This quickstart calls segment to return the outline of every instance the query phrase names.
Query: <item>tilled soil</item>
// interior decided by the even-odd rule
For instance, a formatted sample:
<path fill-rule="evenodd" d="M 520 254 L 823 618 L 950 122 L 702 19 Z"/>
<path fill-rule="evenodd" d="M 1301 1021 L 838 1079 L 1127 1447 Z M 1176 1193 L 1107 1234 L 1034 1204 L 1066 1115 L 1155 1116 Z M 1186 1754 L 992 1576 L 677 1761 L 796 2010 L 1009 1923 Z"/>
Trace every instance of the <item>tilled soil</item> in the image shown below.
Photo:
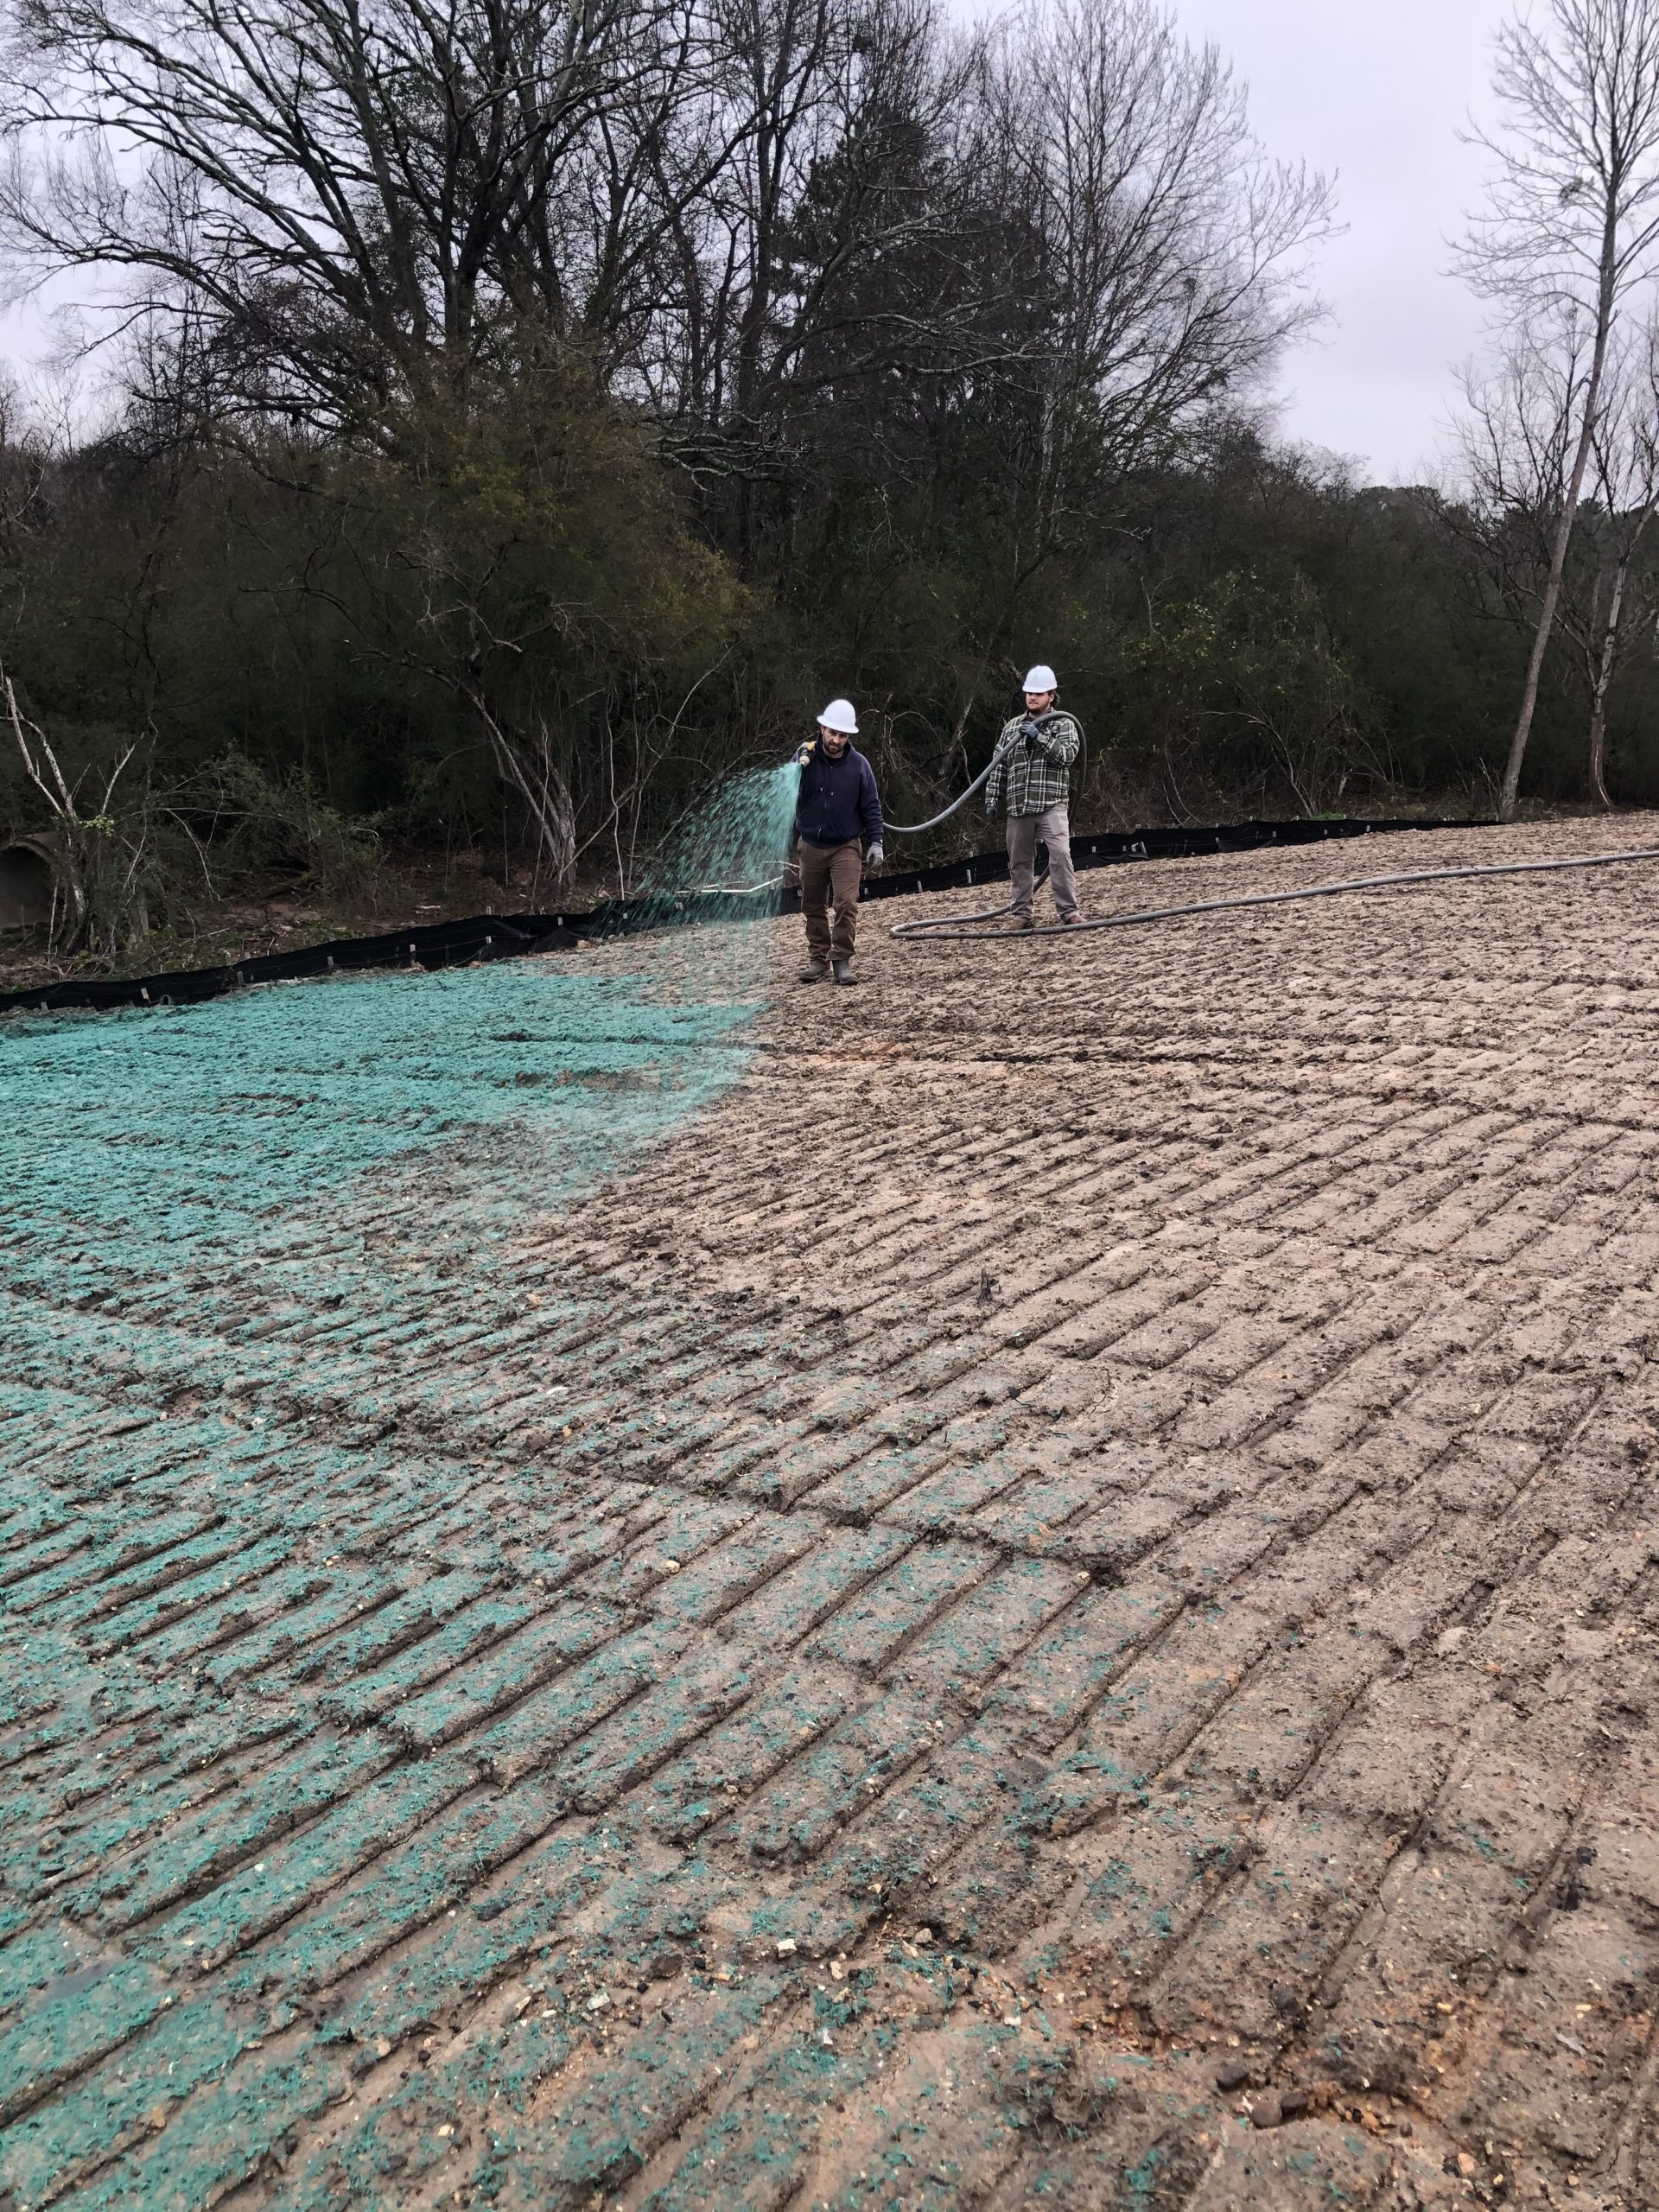
<path fill-rule="evenodd" d="M 722 1033 L 550 1076 L 527 1030 L 492 1034 L 506 1089 L 563 1080 L 616 1098 L 725 1054 L 683 1117 L 554 1197 L 476 1129 L 213 1246 L 211 1191 L 122 1229 L 30 1198 L 8 1236 L 0 1619 L 8 1661 L 0 1967 L 0 2178 L 18 2206 L 996 2207 L 1656 2206 L 1659 1432 L 1659 940 L 1650 867 L 1474 881 L 1020 944 L 893 946 L 886 925 L 976 897 L 870 909 L 857 991 L 779 984 L 744 1057 Z M 1083 883 L 1091 912 L 1399 869 L 1659 843 L 1659 821 L 1634 819 L 1095 871 Z M 652 948 L 651 999 L 694 993 L 705 952 L 692 932 Z M 578 956 L 594 988 L 642 968 L 639 944 Z"/>

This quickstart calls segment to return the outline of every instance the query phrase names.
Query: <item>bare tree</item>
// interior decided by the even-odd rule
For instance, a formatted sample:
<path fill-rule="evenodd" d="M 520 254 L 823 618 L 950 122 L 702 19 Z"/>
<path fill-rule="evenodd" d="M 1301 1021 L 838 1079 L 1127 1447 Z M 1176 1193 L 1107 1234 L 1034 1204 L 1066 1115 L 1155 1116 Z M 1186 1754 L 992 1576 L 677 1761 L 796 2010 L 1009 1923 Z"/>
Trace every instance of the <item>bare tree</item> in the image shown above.
<path fill-rule="evenodd" d="M 47 505 L 47 487 L 54 452 L 50 441 L 29 421 L 16 387 L 8 380 L 0 381 L 0 556 L 14 561 L 35 519 Z"/>
<path fill-rule="evenodd" d="M 1586 779 L 1599 804 L 1610 805 L 1604 764 L 1607 701 L 1619 653 L 1630 626 L 1632 571 L 1659 501 L 1659 331 L 1615 328 L 1606 350 L 1570 555 L 1557 571 L 1555 552 L 1593 359 L 1592 335 L 1571 309 L 1548 315 L 1511 333 L 1495 365 L 1463 372 L 1463 409 L 1454 433 L 1462 495 L 1442 510 L 1453 531 L 1470 545 L 1508 618 L 1533 633 L 1554 580 L 1556 620 L 1581 664 L 1590 708 Z"/>
<path fill-rule="evenodd" d="M 709 76 L 702 17 L 672 0 L 394 0 L 367 12 L 354 0 L 175 0 L 161 10 L 136 0 L 16 0 L 6 56 L 15 84 L 0 178 L 0 223 L 16 266 L 45 274 L 67 266 L 128 273 L 136 307 L 188 308 L 213 346 L 225 390 L 248 405 L 285 408 L 332 427 L 401 397 L 461 385 L 504 317 L 532 312 L 544 328 L 584 331 L 622 299 L 642 250 L 635 237 L 648 164 L 623 142 L 662 132 L 666 114 Z M 723 149 L 708 149 L 683 186 L 695 190 Z"/>
<path fill-rule="evenodd" d="M 1244 92 L 1213 46 L 1189 47 L 1157 0 L 1037 0 L 1001 27 L 987 60 L 988 141 L 1000 149 L 1007 195 L 1021 219 L 1008 226 L 1033 259 L 1028 295 L 1042 341 L 1025 469 L 1030 486 L 1026 558 L 1043 558 L 1070 503 L 1157 451 L 1173 430 L 1226 396 L 1243 397 L 1294 335 L 1320 312 L 1306 289 L 1306 251 L 1330 229 L 1332 193 L 1324 177 L 1268 160 L 1249 130 Z"/>
<path fill-rule="evenodd" d="M 1589 622 L 1583 626 L 1581 646 L 1591 690 L 1587 772 L 1592 795 L 1603 809 L 1612 805 L 1605 779 L 1605 734 L 1608 696 L 1621 651 L 1632 624 L 1632 576 L 1659 505 L 1659 328 L 1650 322 L 1618 360 L 1609 376 L 1609 397 L 1598 422 L 1592 449 L 1598 556 Z"/>
<path fill-rule="evenodd" d="M 1465 365 L 1459 373 L 1462 405 L 1452 424 L 1453 482 L 1440 505 L 1447 528 L 1472 556 L 1472 573 L 1480 579 L 1482 604 L 1529 636 L 1535 636 L 1549 575 L 1587 364 L 1583 329 L 1571 315 L 1542 317 L 1510 331 L 1495 360 Z"/>
<path fill-rule="evenodd" d="M 10 675 L 0 666 L 0 710 L 9 726 L 27 779 L 44 804 L 53 827 L 54 868 L 52 910 L 48 935 L 52 950 L 73 953 L 89 943 L 105 954 L 118 950 L 148 928 L 143 897 L 145 830 L 119 823 L 113 810 L 116 791 L 137 748 L 129 743 L 104 775 L 102 791 L 87 808 L 82 796 L 92 771 L 67 775 L 47 733 L 22 712 Z"/>
<path fill-rule="evenodd" d="M 810 472 L 815 441 L 838 445 L 912 418 L 919 395 L 972 371 L 995 374 L 1028 342 L 1006 334 L 1012 320 L 1007 270 L 974 249 L 982 207 L 969 126 L 978 44 L 942 32 L 931 0 L 716 0 L 732 118 L 753 117 L 732 159 L 702 196 L 677 211 L 652 359 L 640 378 L 679 454 L 705 482 L 729 484 L 733 544 L 743 566 L 753 556 L 765 492 Z"/>
<path fill-rule="evenodd" d="M 1500 136 L 1476 136 L 1497 162 L 1486 211 L 1472 226 L 1461 257 L 1472 283 L 1502 307 L 1513 326 L 1548 313 L 1574 319 L 1584 337 L 1585 361 L 1573 408 L 1573 429 L 1525 681 L 1500 794 L 1499 816 L 1512 819 L 1545 657 L 1560 601 L 1568 550 L 1593 449 L 1615 325 L 1653 275 L 1659 243 L 1659 0 L 1549 0 L 1540 23 L 1523 16 L 1504 26 L 1498 37 L 1495 88 L 1507 125 Z"/>

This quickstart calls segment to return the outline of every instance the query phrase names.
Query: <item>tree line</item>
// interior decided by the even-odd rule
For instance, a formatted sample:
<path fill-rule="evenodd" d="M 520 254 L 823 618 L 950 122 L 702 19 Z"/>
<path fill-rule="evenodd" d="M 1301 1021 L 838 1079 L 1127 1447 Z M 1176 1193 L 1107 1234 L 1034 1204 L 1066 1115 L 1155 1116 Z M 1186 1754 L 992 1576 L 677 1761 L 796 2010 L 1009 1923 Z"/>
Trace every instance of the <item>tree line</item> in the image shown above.
<path fill-rule="evenodd" d="M 1286 347 L 1318 315 L 1312 260 L 1333 218 L 1328 183 L 1261 148 L 1230 69 L 1152 0 L 1046 0 L 970 30 L 918 0 L 9 0 L 0 237 L 15 272 L 85 272 L 105 417 L 53 436 L 14 398 L 0 424 L 0 647 L 17 705 L 0 801 L 14 829 L 50 818 L 99 880 L 107 940 L 244 862 L 351 873 L 377 836 L 431 844 L 504 830 L 538 898 L 635 878 L 649 846 L 724 770 L 781 752 L 827 690 L 853 693 L 895 815 L 952 791 L 983 757 L 1020 667 L 1037 652 L 1058 664 L 1090 741 L 1081 810 L 1101 822 L 1436 802 L 1491 806 L 1533 659 L 1529 786 L 1543 797 L 1651 796 L 1646 367 L 1626 318 L 1601 344 L 1596 393 L 1538 332 L 1471 395 L 1464 467 L 1442 486 L 1387 493 L 1272 435 L 1271 379 Z M 1534 656 L 1538 613 L 1550 594 L 1574 650 Z M 1573 468 L 1585 418 L 1606 461 Z M 1598 340 L 1560 308 L 1574 361 Z"/>

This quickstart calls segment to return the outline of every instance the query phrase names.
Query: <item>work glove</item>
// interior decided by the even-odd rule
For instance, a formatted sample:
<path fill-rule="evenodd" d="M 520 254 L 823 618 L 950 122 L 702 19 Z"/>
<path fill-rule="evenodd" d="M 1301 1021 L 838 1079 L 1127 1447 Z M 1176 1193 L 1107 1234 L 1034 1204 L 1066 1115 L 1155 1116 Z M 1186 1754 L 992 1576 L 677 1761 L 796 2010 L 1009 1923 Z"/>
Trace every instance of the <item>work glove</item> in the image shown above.
<path fill-rule="evenodd" d="M 810 760 L 816 748 L 814 741 L 807 741 L 802 744 L 792 757 L 797 765 L 805 766 Z"/>
<path fill-rule="evenodd" d="M 883 844 L 879 841 L 868 846 L 866 865 L 872 868 L 879 868 L 883 864 L 885 856 Z"/>

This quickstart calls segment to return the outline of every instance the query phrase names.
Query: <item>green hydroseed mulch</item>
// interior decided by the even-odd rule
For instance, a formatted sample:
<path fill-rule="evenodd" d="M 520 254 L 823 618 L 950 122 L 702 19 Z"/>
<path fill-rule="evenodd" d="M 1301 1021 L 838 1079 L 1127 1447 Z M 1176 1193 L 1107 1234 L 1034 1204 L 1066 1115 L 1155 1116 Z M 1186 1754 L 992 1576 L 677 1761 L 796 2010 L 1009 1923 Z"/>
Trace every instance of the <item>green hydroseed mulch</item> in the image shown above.
<path fill-rule="evenodd" d="M 448 1992 L 494 1978 L 550 1924 L 539 1887 L 518 1917 L 461 1924 L 489 1954 L 460 1955 L 442 1914 L 484 1869 L 529 1845 L 555 1816 L 543 1783 L 480 1799 L 477 1767 L 452 1751 L 412 1758 L 374 1724 L 394 1704 L 442 1735 L 451 1721 L 427 1681 L 459 1660 L 448 1694 L 499 1686 L 464 1662 L 505 1634 L 494 1674 L 534 1680 L 612 1627 L 552 1611 L 534 1580 L 556 1493 L 594 1478 L 560 1471 L 559 1395 L 548 1393 L 547 1442 L 502 1458 L 503 1397 L 580 1338 L 598 1366 L 626 1316 L 578 1281 L 531 1294 L 535 1228 L 716 1096 L 746 1063 L 744 1007 L 671 1003 L 645 976 L 590 978 L 530 962 L 270 988 L 193 1008 L 20 1019 L 0 1030 L 0 2190 L 32 2206 L 79 2173 L 86 2203 L 201 2205 L 340 2094 L 378 2037 L 410 2031 L 388 1996 L 354 2043 L 304 2011 L 300 1994 L 350 1966 L 372 1921 L 384 1942 L 438 1920 L 431 1994 L 410 1999 L 415 2018 L 435 2018 Z M 353 1872 L 407 1834 L 404 1854 L 378 1878 Z M 435 1453 L 423 1440 L 428 1408 L 450 1441 Z M 596 1680 L 594 1711 L 621 1693 Z"/>
<path fill-rule="evenodd" d="M 311 1232 L 320 1206 L 355 1207 L 372 1182 L 460 1169 L 480 1158 L 516 1169 L 524 1208 L 550 1202 L 657 1139 L 729 1081 L 744 1058 L 741 1008 L 650 1003 L 634 979 L 575 977 L 534 964 L 503 963 L 449 974 L 396 974 L 273 987 L 195 1007 L 26 1019 L 0 1033 L 0 1216 L 11 1240 L 30 1227 L 119 1241 L 109 1255 L 135 1268 L 179 1263 L 194 1249 L 276 1248 L 286 1221 Z M 509 1226 L 514 1209 L 496 1173 L 487 1179 L 491 1224 Z"/>

